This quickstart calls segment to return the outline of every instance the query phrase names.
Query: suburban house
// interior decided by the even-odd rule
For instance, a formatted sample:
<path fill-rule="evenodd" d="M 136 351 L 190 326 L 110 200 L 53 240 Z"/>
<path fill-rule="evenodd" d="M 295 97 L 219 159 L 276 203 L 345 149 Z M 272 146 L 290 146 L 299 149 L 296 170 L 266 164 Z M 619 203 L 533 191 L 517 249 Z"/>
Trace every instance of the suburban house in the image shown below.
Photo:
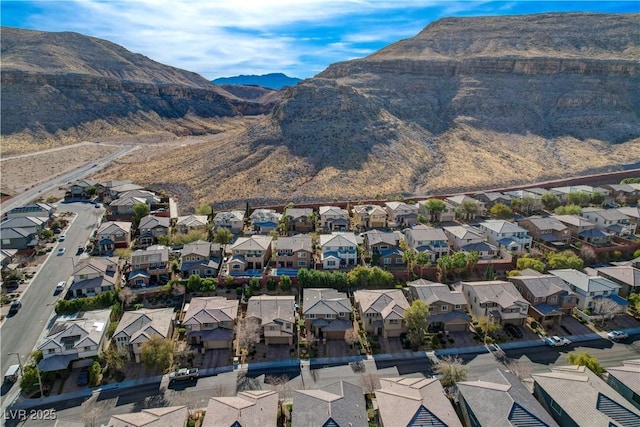
<path fill-rule="evenodd" d="M 107 221 L 101 224 L 96 234 L 96 245 L 100 254 L 108 254 L 119 248 L 128 248 L 131 243 L 131 232 L 132 222 Z"/>
<path fill-rule="evenodd" d="M 378 405 L 378 425 L 384 427 L 407 426 L 434 426 L 463 427 L 451 403 L 447 397 L 439 380 L 435 378 L 412 378 L 399 377 L 395 378 L 380 378 L 380 388 L 375 391 L 376 400 Z"/>
<path fill-rule="evenodd" d="M 503 325 L 508 323 L 518 325 L 523 325 L 528 316 L 529 303 L 524 299 L 513 284 L 509 282 L 495 280 L 493 281 L 462 282 L 462 291 L 466 299 L 471 312 L 476 319 L 487 318 L 492 322 Z"/>
<path fill-rule="evenodd" d="M 427 304 L 429 312 L 428 321 L 430 331 L 438 331 L 463 332 L 468 330 L 471 320 L 471 316 L 466 312 L 467 302 L 463 294 L 458 291 L 453 291 L 445 284 L 432 282 L 423 279 L 420 279 L 407 283 L 407 287 L 410 301 L 421 300 Z"/>
<path fill-rule="evenodd" d="M 65 199 L 74 198 L 78 198 L 85 199 L 91 197 L 92 189 L 95 193 L 97 183 L 96 181 L 85 179 L 83 179 L 78 181 L 71 185 L 65 195 Z"/>
<path fill-rule="evenodd" d="M 267 390 L 251 390 L 239 392 L 236 396 L 224 397 L 211 397 L 207 406 L 206 413 L 201 425 L 201 427 L 217 427 L 221 426 L 230 427 L 277 427 L 277 418 L 279 397 L 277 391 Z"/>
<path fill-rule="evenodd" d="M 32 217 L 24 216 L 22 217 L 16 217 L 8 218 L 0 222 L 0 228 L 3 232 L 6 229 L 14 228 L 15 229 L 22 229 L 29 232 L 38 235 L 45 229 L 47 225 L 48 219 L 44 217 Z"/>
<path fill-rule="evenodd" d="M 327 232 L 340 231 L 348 231 L 350 223 L 349 214 L 347 210 L 334 206 L 320 206 L 319 209 L 320 224 L 323 231 Z"/>
<path fill-rule="evenodd" d="M 618 295 L 620 285 L 608 279 L 598 276 L 590 276 L 580 271 L 573 269 L 560 269 L 556 270 L 550 270 L 549 273 L 560 278 L 565 281 L 577 296 L 576 306 L 581 310 L 587 309 L 592 310 L 596 307 L 598 298 L 606 298 L 611 300 L 617 304 L 616 312 L 626 312 L 628 302 L 623 298 Z"/>
<path fill-rule="evenodd" d="M 598 187 L 594 187 L 587 185 L 573 185 L 575 186 L 570 186 L 552 187 L 550 190 L 560 198 L 564 203 L 568 202 L 568 196 L 573 193 L 582 193 L 586 194 L 590 196 L 595 193 L 600 193 L 606 197 L 610 191 Z"/>
<path fill-rule="evenodd" d="M 596 228 L 595 223 L 583 217 L 576 215 L 553 215 L 552 217 L 566 225 L 569 229 L 572 237 L 594 245 L 606 246 L 610 244 L 611 238 L 611 234 Z"/>
<path fill-rule="evenodd" d="M 249 270 L 261 270 L 269 264 L 272 252 L 271 245 L 273 238 L 270 236 L 255 235 L 248 237 L 240 237 L 230 246 L 231 258 L 227 261 L 229 274 L 240 273 Z"/>
<path fill-rule="evenodd" d="M 430 257 L 432 262 L 434 262 L 441 257 L 449 254 L 449 243 L 447 237 L 442 229 L 423 225 L 417 225 L 411 228 L 408 228 L 403 231 L 407 245 L 411 249 L 417 252 L 426 252 Z"/>
<path fill-rule="evenodd" d="M 284 215 L 287 225 L 287 230 L 298 233 L 308 233 L 315 230 L 315 216 L 312 208 L 286 208 Z"/>
<path fill-rule="evenodd" d="M 222 259 L 222 249 L 220 244 L 199 240 L 184 245 L 181 251 L 181 272 L 184 279 L 191 275 L 196 274 L 203 278 L 210 278 L 217 277 Z"/>
<path fill-rule="evenodd" d="M 511 202 L 512 197 L 506 194 L 499 192 L 479 192 L 481 193 L 474 194 L 473 198 L 478 201 L 484 205 L 486 209 L 489 209 L 495 205 L 499 203 L 509 206 Z"/>
<path fill-rule="evenodd" d="M 405 227 L 417 224 L 418 206 L 414 204 L 410 204 L 398 201 L 385 202 L 385 207 L 389 224 L 396 227 Z"/>
<path fill-rule="evenodd" d="M 484 215 L 486 210 L 484 203 L 472 197 L 465 195 L 456 195 L 444 199 L 445 203 L 452 207 L 455 210 L 462 208 L 465 204 L 474 204 L 476 208 L 475 212 L 471 214 L 464 212 L 463 211 L 463 215 L 466 215 L 465 219 L 472 219 L 478 216 Z"/>
<path fill-rule="evenodd" d="M 609 190 L 609 197 L 615 201 L 623 204 L 627 204 L 631 205 L 636 203 L 640 197 L 640 190 L 632 185 L 630 184 L 606 184 L 601 186 L 603 188 Z"/>
<path fill-rule="evenodd" d="M 266 234 L 277 229 L 280 222 L 282 218 L 282 214 L 279 213 L 274 210 L 270 209 L 255 209 L 250 216 L 252 226 L 252 230 L 258 233 Z"/>
<path fill-rule="evenodd" d="M 640 224 L 640 207 L 636 206 L 631 207 L 621 207 L 616 210 L 621 213 L 627 217 L 629 221 L 636 226 L 637 231 Z"/>
<path fill-rule="evenodd" d="M 607 383 L 616 391 L 625 398 L 640 411 L 640 359 L 622 361 L 623 366 L 617 367 L 611 367 L 607 368 L 608 375 L 607 378 Z"/>
<path fill-rule="evenodd" d="M 367 409 L 362 388 L 345 381 L 340 381 L 318 389 L 293 391 L 293 404 L 295 409 L 292 414 L 292 426 L 306 426 L 329 427 L 341 426 L 350 427 L 369 427 Z"/>
<path fill-rule="evenodd" d="M 151 205 L 160 204 L 161 198 L 152 192 L 145 190 L 133 190 L 122 194 L 116 199 L 109 204 L 109 209 L 114 215 L 121 216 L 133 216 L 135 213 L 133 209 L 135 205 L 142 204 L 147 204 L 151 209 Z"/>
<path fill-rule="evenodd" d="M 83 258 L 77 263 L 73 272 L 73 281 L 69 289 L 70 294 L 74 297 L 91 297 L 107 291 L 115 291 L 119 286 L 120 279 L 118 257 L 92 257 L 90 258 Z"/>
<path fill-rule="evenodd" d="M 0 229 L 2 248 L 7 249 L 26 250 L 24 249 L 34 248 L 38 245 L 39 241 L 38 233 L 35 228 L 2 227 Z"/>
<path fill-rule="evenodd" d="M 290 237 L 280 237 L 272 242 L 273 250 L 275 254 L 275 258 L 276 268 L 284 269 L 313 268 L 314 264 L 313 257 L 313 247 L 311 235 L 300 234 Z"/>
<path fill-rule="evenodd" d="M 504 370 L 497 369 L 482 376 L 477 381 L 462 381 L 457 383 L 459 403 L 464 425 L 470 427 L 493 426 L 536 426 L 557 427 L 558 425 L 545 409 L 535 398 L 523 383 L 511 372 Z"/>
<path fill-rule="evenodd" d="M 292 345 L 295 328 L 295 296 L 279 296 L 261 295 L 249 297 L 246 318 L 247 320 L 253 318 L 260 321 L 261 329 L 261 334 L 264 336 L 265 344 L 285 344 Z"/>
<path fill-rule="evenodd" d="M 238 315 L 239 300 L 229 300 L 224 297 L 194 297 L 190 301 L 182 322 L 182 326 L 186 329 L 189 344 L 193 347 L 201 347 L 206 350 L 211 349 L 232 349 L 236 319 Z"/>
<path fill-rule="evenodd" d="M 549 190 L 538 188 L 528 188 L 526 189 L 510 191 L 505 192 L 504 194 L 510 196 L 512 200 L 517 199 L 522 199 L 526 197 L 536 200 L 537 202 L 541 204 L 541 198 L 542 194 L 549 192 L 555 194 L 554 192 Z"/>
<path fill-rule="evenodd" d="M 448 226 L 442 227 L 444 232 L 448 239 L 449 243 L 454 250 L 466 253 L 476 252 L 480 259 L 491 259 L 499 257 L 500 251 L 497 247 L 487 242 L 487 238 L 483 231 L 475 227 L 468 225 L 460 225 L 458 226 Z"/>
<path fill-rule="evenodd" d="M 57 316 L 52 327 L 37 348 L 42 352 L 42 358 L 37 367 L 43 372 L 48 372 L 68 369 L 70 363 L 82 359 L 96 357 L 101 351 L 106 340 L 106 332 L 110 321 L 111 309 L 87 311 L 70 316 Z"/>
<path fill-rule="evenodd" d="M 221 227 L 229 229 L 232 233 L 236 234 L 241 232 L 244 228 L 245 212 L 237 210 L 235 211 L 231 211 L 221 212 L 217 213 L 213 219 L 214 228 L 216 229 Z"/>
<path fill-rule="evenodd" d="M 633 405 L 620 395 L 600 377 L 584 366 L 571 365 L 573 366 L 554 367 L 549 373 L 540 373 L 532 374 L 534 395 L 560 426 L 635 426 L 640 425 L 640 411 Z"/>
<path fill-rule="evenodd" d="M 354 328 L 351 318 L 352 307 L 350 300 L 346 293 L 340 292 L 334 289 L 324 288 L 307 288 L 303 290 L 302 312 L 305 325 L 305 330 L 313 333 L 315 337 L 322 339 L 344 339 L 346 330 Z"/>
<path fill-rule="evenodd" d="M 176 427 L 182 427 L 186 425 L 189 417 L 189 408 L 186 406 L 173 406 L 169 407 L 164 407 L 145 409 L 139 412 L 120 414 L 111 416 L 107 425 L 110 427 L 163 427 L 167 426 Z"/>
<path fill-rule="evenodd" d="M 546 217 L 532 216 L 518 221 L 518 225 L 526 230 L 533 240 L 548 246 L 559 248 L 564 248 L 569 244 L 571 237 L 571 233 L 569 229 L 564 223 L 553 217 Z"/>
<path fill-rule="evenodd" d="M 365 246 L 369 254 L 371 254 L 371 263 L 385 268 L 404 267 L 405 263 L 403 257 L 403 252 L 400 247 L 400 242 L 404 240 L 403 234 L 399 231 L 387 232 L 376 230 L 371 230 L 363 233 Z"/>
<path fill-rule="evenodd" d="M 124 352 L 137 363 L 141 363 L 141 357 L 142 345 L 153 337 L 157 337 L 171 339 L 173 333 L 174 313 L 173 308 L 163 308 L 159 309 L 143 309 L 132 311 L 125 311 L 113 335 L 113 339 L 118 349 Z"/>
<path fill-rule="evenodd" d="M 377 205 L 357 205 L 353 207 L 353 213 L 354 225 L 360 229 L 381 228 L 387 228 L 387 213 L 385 209 Z"/>
<path fill-rule="evenodd" d="M 47 203 L 38 202 L 40 203 L 37 203 L 16 207 L 6 212 L 4 215 L 5 218 L 24 217 L 24 216 L 31 217 L 39 217 L 47 219 L 47 220 L 53 218 L 56 208 L 55 206 Z"/>
<path fill-rule="evenodd" d="M 443 211 L 433 214 L 429 211 L 427 203 L 428 203 L 428 200 L 422 200 L 417 202 L 418 208 L 418 212 L 426 218 L 431 221 L 438 222 L 450 222 L 455 221 L 455 208 L 450 205 L 445 203 Z"/>
<path fill-rule="evenodd" d="M 148 215 L 140 219 L 138 230 L 139 235 L 137 242 L 138 246 L 147 247 L 157 243 L 158 237 L 169 235 L 171 230 L 171 219 L 167 217 L 159 217 L 151 215 Z"/>
<path fill-rule="evenodd" d="M 358 245 L 355 234 L 351 232 L 334 232 L 331 234 L 320 234 L 321 260 L 324 270 L 343 268 L 354 266 L 358 263 L 358 256 L 357 249 Z"/>
<path fill-rule="evenodd" d="M 16 255 L 18 251 L 15 249 L 10 249 L 0 248 L 0 265 L 2 270 L 8 269 L 13 270 L 19 266 L 15 263 L 16 261 Z"/>
<path fill-rule="evenodd" d="M 525 269 L 520 272 L 520 275 L 507 278 L 516 288 L 519 292 L 529 303 L 529 315 L 545 327 L 550 326 L 559 326 L 563 316 L 570 315 L 574 307 L 577 307 L 577 296 L 571 289 L 567 283 L 559 277 L 549 274 L 543 274 L 531 269 Z"/>
<path fill-rule="evenodd" d="M 362 318 L 365 330 L 376 335 L 381 335 L 385 338 L 394 337 L 399 337 L 401 333 L 405 332 L 406 328 L 404 324 L 404 311 L 409 307 L 409 303 L 400 289 L 378 289 L 376 290 L 359 290 L 354 292 L 354 300 Z"/>
<path fill-rule="evenodd" d="M 207 231 L 208 219 L 206 215 L 190 215 L 186 216 L 178 216 L 175 226 L 177 232 L 182 234 L 186 234 L 192 231 L 198 231 L 205 232 Z"/>
<path fill-rule="evenodd" d="M 531 236 L 527 234 L 527 230 L 517 225 L 504 220 L 487 220 L 482 222 L 478 225 L 480 229 L 486 233 L 489 242 L 494 245 L 499 247 L 503 247 L 511 251 L 526 251 L 531 248 L 532 240 Z"/>
<path fill-rule="evenodd" d="M 97 183 L 95 187 L 96 189 L 96 193 L 100 199 L 106 202 L 114 200 L 118 198 L 123 194 L 130 191 L 138 190 L 142 190 L 145 188 L 136 184 L 129 180 L 111 180 L 101 183 Z"/>
<path fill-rule="evenodd" d="M 597 275 L 608 279 L 621 286 L 618 293 L 622 297 L 627 298 L 632 293 L 640 293 L 640 270 L 630 265 L 623 265 L 621 266 L 617 266 L 601 267 L 596 269 Z"/>
<path fill-rule="evenodd" d="M 132 270 L 127 279 L 130 286 L 135 287 L 144 287 L 148 286 L 152 283 L 159 283 L 166 282 L 170 271 L 169 258 L 169 248 L 159 245 L 154 245 L 142 250 L 137 250 L 132 253 L 131 258 L 131 266 Z"/>
<path fill-rule="evenodd" d="M 585 207 L 579 215 L 595 223 L 595 227 L 607 233 L 622 237 L 629 237 L 635 235 L 636 226 L 634 223 L 630 222 L 628 217 L 624 214 L 616 209 L 606 209 Z"/>

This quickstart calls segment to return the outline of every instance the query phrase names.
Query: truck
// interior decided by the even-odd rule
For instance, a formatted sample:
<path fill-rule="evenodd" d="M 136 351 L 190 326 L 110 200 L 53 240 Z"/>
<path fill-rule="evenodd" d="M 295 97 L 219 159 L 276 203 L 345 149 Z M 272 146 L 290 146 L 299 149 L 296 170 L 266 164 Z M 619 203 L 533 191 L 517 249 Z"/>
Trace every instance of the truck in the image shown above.
<path fill-rule="evenodd" d="M 20 374 L 20 365 L 18 364 L 14 364 L 16 365 L 11 365 L 6 372 L 4 376 L 4 382 L 9 383 L 15 383 L 17 380 Z"/>
<path fill-rule="evenodd" d="M 192 381 L 198 379 L 199 373 L 198 368 L 181 368 L 174 372 L 169 375 L 169 379 L 170 383 L 178 381 L 187 381 L 185 380 Z"/>

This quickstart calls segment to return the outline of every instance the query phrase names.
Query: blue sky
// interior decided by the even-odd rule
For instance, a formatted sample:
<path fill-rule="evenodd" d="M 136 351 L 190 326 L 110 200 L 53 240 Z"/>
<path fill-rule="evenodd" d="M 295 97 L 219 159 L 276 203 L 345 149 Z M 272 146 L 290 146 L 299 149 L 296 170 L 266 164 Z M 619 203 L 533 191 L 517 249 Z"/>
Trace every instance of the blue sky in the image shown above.
<path fill-rule="evenodd" d="M 640 12 L 640 1 L 499 1 L 353 0 L 136 0 L 116 1 L 94 0 L 43 0 L 37 1 L 1 0 L 1 25 L 45 31 L 73 31 L 111 41 L 159 62 L 199 73 L 208 79 L 245 74 L 260 74 L 282 72 L 290 76 L 303 78 L 312 77 L 332 63 L 365 56 L 393 42 L 414 36 L 431 22 L 443 17 L 464 16 L 508 15 L 565 11 L 584 11 L 618 13 Z"/>

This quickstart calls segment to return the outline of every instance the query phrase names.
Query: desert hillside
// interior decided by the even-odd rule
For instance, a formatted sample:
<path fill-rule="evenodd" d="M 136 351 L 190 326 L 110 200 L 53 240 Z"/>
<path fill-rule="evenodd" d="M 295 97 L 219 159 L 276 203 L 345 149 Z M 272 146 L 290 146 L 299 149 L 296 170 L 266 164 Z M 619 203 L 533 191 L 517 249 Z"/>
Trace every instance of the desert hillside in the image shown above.
<path fill-rule="evenodd" d="M 249 112 L 269 111 L 250 120 L 233 119 L 237 126 L 211 138 L 185 150 L 179 147 L 144 160 L 146 168 L 131 167 L 132 159 L 124 160 L 105 176 L 128 178 L 178 195 L 185 204 L 216 203 L 222 206 L 242 205 L 247 200 L 258 203 L 341 199 L 482 189 L 611 169 L 640 159 L 640 14 L 619 15 L 572 13 L 472 18 L 450 18 L 434 22 L 414 37 L 393 44 L 365 58 L 334 64 L 316 76 L 278 93 L 279 100 L 252 88 L 229 91 L 219 88 L 214 92 L 224 100 L 211 106 L 200 97 L 192 101 L 202 128 L 208 125 L 207 107 L 233 114 L 245 107 Z M 184 105 L 190 105 L 191 92 L 182 91 Z"/>

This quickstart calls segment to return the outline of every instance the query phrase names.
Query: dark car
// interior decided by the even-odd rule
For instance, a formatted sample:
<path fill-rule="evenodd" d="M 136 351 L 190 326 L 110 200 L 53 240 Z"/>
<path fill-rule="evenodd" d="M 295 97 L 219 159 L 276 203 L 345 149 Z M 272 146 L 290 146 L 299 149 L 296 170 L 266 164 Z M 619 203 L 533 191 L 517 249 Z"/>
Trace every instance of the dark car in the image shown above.
<path fill-rule="evenodd" d="M 80 246 L 80 248 L 79 246 L 76 252 L 76 255 L 82 255 L 80 254 L 84 253 L 84 247 Z"/>
<path fill-rule="evenodd" d="M 504 330 L 510 335 L 515 338 L 522 338 L 523 336 L 522 332 L 518 326 L 511 324 L 505 324 L 504 326 Z"/>
<path fill-rule="evenodd" d="M 403 349 L 407 349 L 411 348 L 411 345 L 407 338 L 407 334 L 406 333 L 402 333 L 400 334 L 400 338 L 401 344 Z"/>
<path fill-rule="evenodd" d="M 79 374 L 78 376 L 77 385 L 80 386 L 85 386 L 88 384 L 89 380 L 89 373 L 87 369 L 82 369 Z"/>
<path fill-rule="evenodd" d="M 12 316 L 16 314 L 18 312 L 22 305 L 20 301 L 16 300 L 11 303 L 8 313 L 8 316 Z"/>

